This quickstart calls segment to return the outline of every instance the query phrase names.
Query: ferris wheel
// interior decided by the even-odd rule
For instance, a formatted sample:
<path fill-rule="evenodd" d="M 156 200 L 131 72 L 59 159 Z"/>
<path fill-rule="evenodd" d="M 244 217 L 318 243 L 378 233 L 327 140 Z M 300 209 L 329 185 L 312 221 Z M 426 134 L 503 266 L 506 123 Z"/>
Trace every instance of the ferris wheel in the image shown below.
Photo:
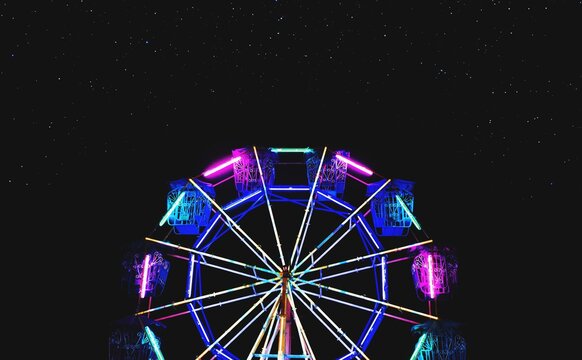
<path fill-rule="evenodd" d="M 144 301 L 134 316 L 151 318 L 163 322 L 179 316 L 189 316 L 199 336 L 203 350 L 191 356 L 197 359 L 371 359 L 366 351 L 384 320 L 412 324 L 417 329 L 435 329 L 422 325 L 439 321 L 434 306 L 437 296 L 448 293 L 456 282 L 457 266 L 453 255 L 439 250 L 423 229 L 414 214 L 413 181 L 384 177 L 363 164 L 347 150 L 322 148 L 284 148 L 251 146 L 232 150 L 230 154 L 207 167 L 200 175 L 171 181 L 167 198 L 167 206 L 154 231 L 144 239 L 158 250 L 134 259 L 131 271 L 136 275 L 132 285 L 139 298 L 159 296 L 168 276 L 168 260 L 162 258 L 160 248 L 171 252 L 174 257 L 186 262 L 184 297 L 156 305 Z M 391 266 L 401 266 L 405 262 L 410 263 L 411 281 L 419 301 L 409 304 L 394 303 L 391 295 L 399 290 L 397 284 L 391 284 Z M 439 339 L 427 330 L 421 333 L 418 344 L 411 352 L 414 359 L 432 359 L 437 348 L 426 339 Z M 443 351 L 460 354 L 450 359 L 464 359 L 464 343 L 458 341 Z M 157 358 L 163 358 L 161 339 L 151 340 Z"/>

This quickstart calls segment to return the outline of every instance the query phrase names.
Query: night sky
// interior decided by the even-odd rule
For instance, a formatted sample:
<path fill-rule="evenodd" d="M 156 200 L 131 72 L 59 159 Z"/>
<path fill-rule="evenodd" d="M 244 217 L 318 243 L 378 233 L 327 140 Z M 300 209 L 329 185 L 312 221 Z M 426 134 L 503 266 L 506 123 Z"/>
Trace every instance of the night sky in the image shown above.
<path fill-rule="evenodd" d="M 42 3 L 2 2 L 0 13 L 3 42 L 0 75 L 3 97 L 5 179 L 15 235 L 43 259 L 48 250 L 57 274 L 42 295 L 56 310 L 49 319 L 71 325 L 72 340 L 60 349 L 66 353 L 106 359 L 110 322 L 131 312 L 120 293 L 117 272 L 123 251 L 129 242 L 143 239 L 160 218 L 170 180 L 199 174 L 211 162 L 242 146 L 306 146 L 344 149 L 383 175 L 416 181 L 418 211 L 434 238 L 445 238 L 457 247 L 465 270 L 454 313 L 464 325 L 470 359 L 490 358 L 526 350 L 512 344 L 513 330 L 527 324 L 569 318 L 564 309 L 544 305 L 563 293 L 569 267 L 558 260 L 565 252 L 561 242 L 575 239 L 568 219 L 579 213 L 580 176 L 574 174 L 579 166 L 582 95 L 582 1 L 532 2 L 495 1 L 385 2 L 262 1 L 248 2 L 147 2 L 49 1 Z M 415 337 L 403 331 L 404 350 L 374 348 L 373 359 L 408 358 Z M 203 346 L 192 324 L 192 352 L 183 358 L 194 358 Z M 22 279 L 14 278 L 15 290 L 30 291 Z M 528 275 L 535 265 L 535 278 Z M 29 251 L 17 246 L 15 252 Z"/>

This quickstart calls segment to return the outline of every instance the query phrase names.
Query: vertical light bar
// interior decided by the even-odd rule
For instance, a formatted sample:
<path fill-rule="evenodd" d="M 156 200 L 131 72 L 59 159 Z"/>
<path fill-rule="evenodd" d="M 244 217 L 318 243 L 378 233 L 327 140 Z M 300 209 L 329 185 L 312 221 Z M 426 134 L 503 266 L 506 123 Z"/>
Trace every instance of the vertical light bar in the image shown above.
<path fill-rule="evenodd" d="M 357 163 L 348 158 L 345 157 L 339 154 L 336 154 L 336 158 L 357 169 L 369 176 L 373 175 L 373 171 L 360 164 Z"/>
<path fill-rule="evenodd" d="M 172 213 L 176 208 L 185 196 L 186 192 L 184 191 L 183 193 L 182 191 L 176 200 L 160 221 L 158 226 L 162 226 L 168 219 Z"/>
<path fill-rule="evenodd" d="M 410 217 L 412 221 L 418 230 L 421 230 L 421 226 L 420 225 L 408 207 L 404 202 L 399 195 L 396 195 L 396 198 L 409 217 Z"/>
<path fill-rule="evenodd" d="M 186 298 L 190 298 L 192 294 L 192 290 L 193 276 L 195 260 L 195 254 L 190 254 L 190 258 L 188 276 L 187 282 L 188 281 L 187 285 Z"/>
<path fill-rule="evenodd" d="M 142 274 L 142 280 L 140 290 L 140 298 L 145 298 L 145 295 L 147 286 L 149 269 L 150 263 L 149 265 L 150 259 L 150 254 L 146 254 L 145 258 L 144 258 Z"/>
<path fill-rule="evenodd" d="M 386 268 L 386 262 L 387 258 L 386 256 L 382 256 L 381 261 L 382 267 L 381 265 L 382 277 L 382 300 L 386 301 L 387 296 L 386 295 L 386 281 L 387 277 Z"/>
<path fill-rule="evenodd" d="M 416 360 L 424 342 L 427 335 L 427 333 L 424 333 L 419 339 L 415 347 L 415 349 L 410 359 L 411 360 Z"/>
<path fill-rule="evenodd" d="M 236 162 L 241 160 L 241 156 L 237 156 L 212 168 L 208 170 L 203 173 L 203 176 L 207 177 L 229 166 Z"/>
<path fill-rule="evenodd" d="M 435 298 L 434 284 L 433 269 L 433 261 L 432 254 L 429 253 L 427 257 L 428 261 L 428 273 L 429 291 L 429 295 L 431 299 Z"/>
<path fill-rule="evenodd" d="M 155 353 L 158 360 L 165 360 L 163 355 L 162 354 L 158 343 L 155 337 L 155 336 L 151 330 L 148 326 L 145 326 L 145 331 L 147 335 L 149 341 L 153 348 Z"/>

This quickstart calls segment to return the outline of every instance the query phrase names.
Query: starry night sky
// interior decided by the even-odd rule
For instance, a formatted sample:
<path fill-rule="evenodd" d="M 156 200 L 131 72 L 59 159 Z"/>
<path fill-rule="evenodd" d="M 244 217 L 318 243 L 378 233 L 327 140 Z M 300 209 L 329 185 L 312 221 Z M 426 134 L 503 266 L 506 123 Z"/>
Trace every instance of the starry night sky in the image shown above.
<path fill-rule="evenodd" d="M 81 253 L 54 267 L 64 271 L 86 267 L 87 256 L 110 268 L 116 266 L 125 240 L 141 239 L 157 220 L 159 199 L 164 197 L 170 180 L 199 173 L 210 161 L 242 146 L 328 146 L 346 149 L 383 174 L 415 180 L 425 198 L 423 208 L 433 234 L 450 235 L 465 257 L 466 273 L 480 280 L 467 286 L 460 297 L 464 302 L 458 314 L 467 325 L 470 358 L 486 358 L 509 339 L 481 329 L 481 325 L 528 321 L 530 312 L 518 312 L 525 290 L 537 285 L 522 276 L 527 266 L 513 264 L 526 254 L 546 260 L 562 254 L 542 241 L 561 238 L 570 210 L 580 186 L 579 168 L 582 109 L 581 1 L 533 2 L 494 1 L 382 2 L 267 1 L 149 2 L 48 1 L 42 3 L 4 2 L 0 5 L 0 21 L 4 37 L 0 79 L 4 97 L 6 183 L 15 208 L 17 226 L 31 244 L 63 254 Z M 74 280 L 58 281 L 58 290 L 71 294 L 71 307 L 60 306 L 61 315 L 82 327 L 75 315 L 86 311 L 88 305 L 101 320 L 82 319 L 88 323 L 111 321 L 125 311 L 111 295 L 114 270 L 100 276 L 83 269 L 100 284 L 92 290 L 70 284 Z M 86 346 L 105 355 L 107 334 L 101 333 Z M 58 242 L 37 244 L 34 240 L 44 237 Z"/>

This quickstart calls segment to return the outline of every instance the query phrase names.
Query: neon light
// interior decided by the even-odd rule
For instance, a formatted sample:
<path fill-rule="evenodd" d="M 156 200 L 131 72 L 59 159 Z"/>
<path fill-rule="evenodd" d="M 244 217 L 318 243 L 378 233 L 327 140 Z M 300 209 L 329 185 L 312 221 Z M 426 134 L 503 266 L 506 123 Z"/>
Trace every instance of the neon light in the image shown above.
<path fill-rule="evenodd" d="M 279 236 L 274 217 L 270 202 L 268 197 L 267 190 L 258 154 L 257 150 L 254 145 L 253 148 L 261 181 L 270 217 L 279 254 L 280 255 L 281 265 L 285 265 L 285 262 L 282 250 Z"/>
<path fill-rule="evenodd" d="M 195 258 L 195 254 L 190 254 L 189 270 L 188 275 L 188 281 L 186 295 L 187 298 L 191 297 L 192 291 L 193 275 L 194 269 L 194 265 L 196 261 Z"/>
<path fill-rule="evenodd" d="M 352 209 L 353 211 L 353 207 L 351 207 L 338 201 L 329 195 L 326 194 L 320 191 L 317 191 L 318 194 L 324 197 L 341 206 L 351 211 Z"/>
<path fill-rule="evenodd" d="M 206 353 L 207 353 L 226 336 L 241 322 L 257 307 L 262 304 L 262 303 L 269 294 L 269 293 L 264 295 L 256 302 L 237 320 L 226 330 L 225 330 L 221 336 L 220 336 L 201 353 L 196 357 L 196 360 L 202 359 Z M 283 281 L 279 281 L 271 290 L 273 290 L 278 287 Z"/>
<path fill-rule="evenodd" d="M 220 219 L 221 215 L 219 214 L 213 222 L 205 231 L 203 235 L 199 238 L 194 247 L 197 248 L 199 248 L 202 243 L 208 235 L 212 229 L 219 219 Z"/>
<path fill-rule="evenodd" d="M 358 215 L 358 218 L 366 232 L 378 250 L 380 248 L 376 240 L 367 227 L 360 215 Z"/>
<path fill-rule="evenodd" d="M 409 217 L 410 217 L 412 221 L 418 230 L 422 230 L 421 229 L 420 225 L 407 206 L 404 202 L 399 195 L 396 195 L 396 198 Z"/>
<path fill-rule="evenodd" d="M 261 190 L 258 190 L 254 192 L 225 206 L 224 209 L 224 210 L 228 210 L 246 201 L 255 196 L 261 192 Z"/>
<path fill-rule="evenodd" d="M 237 157 L 231 159 L 225 162 L 220 164 L 215 167 L 208 170 L 203 173 L 203 176 L 207 177 L 231 165 L 236 162 L 241 160 L 241 156 L 237 156 Z"/>
<path fill-rule="evenodd" d="M 419 339 L 417 343 L 414 351 L 410 359 L 411 360 L 416 360 L 422 346 L 424 342 L 427 335 L 427 333 L 424 333 Z"/>
<path fill-rule="evenodd" d="M 274 191 L 309 191 L 309 187 L 302 187 L 284 186 L 272 186 L 274 187 L 270 187 L 269 190 Z"/>
<path fill-rule="evenodd" d="M 210 342 L 210 340 L 207 335 L 204 329 L 204 327 L 199 318 L 193 305 L 191 303 L 187 305 L 191 308 L 191 309 L 201 330 L 207 342 Z"/>
<path fill-rule="evenodd" d="M 428 254 L 428 270 L 429 284 L 429 288 L 430 298 L 433 299 L 435 298 L 434 284 L 433 271 L 433 259 L 431 254 Z"/>
<path fill-rule="evenodd" d="M 363 345 L 365 341 L 373 327 L 374 324 L 381 313 L 379 312 L 377 312 L 376 315 L 373 320 L 369 328 L 361 342 L 360 345 Z"/>
<path fill-rule="evenodd" d="M 425 241 L 387 250 L 358 257 L 333 263 L 326 265 L 309 269 L 304 271 L 294 272 L 294 275 L 297 276 L 301 275 L 305 273 L 316 271 L 350 263 L 377 256 L 399 251 L 414 247 L 419 246 L 425 245 L 433 242 L 433 240 L 431 239 Z"/>
<path fill-rule="evenodd" d="M 184 197 L 186 193 L 184 192 L 182 192 L 175 201 L 170 208 L 159 222 L 159 226 L 162 226 L 168 219 L 172 213 L 176 208 Z"/>
<path fill-rule="evenodd" d="M 306 148 L 270 148 L 270 151 L 277 153 L 306 153 L 313 152 L 313 149 L 312 149 L 308 147 Z"/>
<path fill-rule="evenodd" d="M 368 175 L 369 176 L 373 175 L 373 171 L 355 162 L 350 159 L 343 156 L 339 154 L 336 154 L 336 158 L 350 165 L 364 173 Z"/>
<path fill-rule="evenodd" d="M 386 284 L 386 278 L 387 276 L 386 271 L 386 267 L 385 263 L 387 259 L 386 260 L 386 256 L 382 256 L 381 261 L 382 267 L 381 265 L 382 277 L 382 300 L 386 301 L 386 292 L 385 288 Z"/>
<path fill-rule="evenodd" d="M 149 340 L 149 341 L 152 346 L 158 360 L 165 360 L 163 355 L 162 354 L 155 336 L 148 326 L 145 326 L 145 331 Z"/>
<path fill-rule="evenodd" d="M 147 286 L 148 278 L 150 255 L 151 254 L 147 254 L 144 259 L 142 275 L 142 280 L 140 290 L 140 298 L 144 298 L 145 296 Z"/>

